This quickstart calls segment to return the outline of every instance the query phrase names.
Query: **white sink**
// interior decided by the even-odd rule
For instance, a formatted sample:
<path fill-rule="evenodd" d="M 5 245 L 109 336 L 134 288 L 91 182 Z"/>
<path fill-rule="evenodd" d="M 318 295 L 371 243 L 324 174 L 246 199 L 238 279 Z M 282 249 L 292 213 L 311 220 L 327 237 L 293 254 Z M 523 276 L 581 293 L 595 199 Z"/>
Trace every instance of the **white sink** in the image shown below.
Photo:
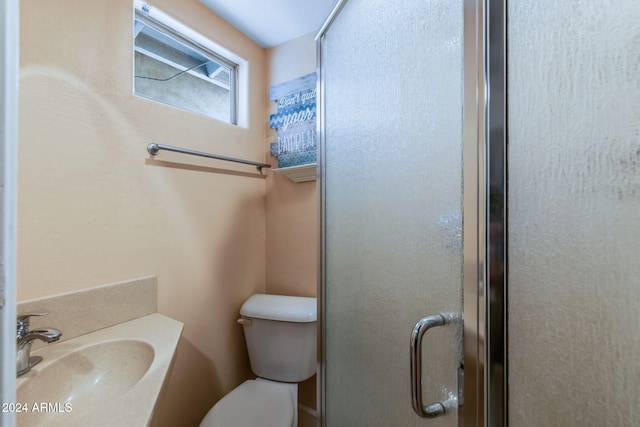
<path fill-rule="evenodd" d="M 168 373 L 182 329 L 181 323 L 158 314 L 147 316 L 35 350 L 31 354 L 42 356 L 44 360 L 18 379 L 17 399 L 23 411 L 17 413 L 18 426 L 81 426 L 145 426 L 150 422 L 158 398 Z"/>

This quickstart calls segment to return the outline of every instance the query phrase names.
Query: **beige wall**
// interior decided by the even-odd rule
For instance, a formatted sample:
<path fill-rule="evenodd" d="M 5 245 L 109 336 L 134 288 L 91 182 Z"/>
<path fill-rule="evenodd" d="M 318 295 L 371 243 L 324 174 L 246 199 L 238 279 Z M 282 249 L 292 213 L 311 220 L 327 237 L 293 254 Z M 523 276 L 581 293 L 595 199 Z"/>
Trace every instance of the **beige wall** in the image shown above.
<path fill-rule="evenodd" d="M 166 396 L 159 410 L 160 425 L 197 425 L 212 404 L 250 375 L 241 329 L 235 322 L 241 303 L 253 293 L 265 291 L 266 237 L 265 179 L 250 167 L 164 152 L 154 162 L 145 151 L 146 145 L 152 141 L 248 159 L 264 160 L 266 71 L 265 51 L 194 0 L 155 0 L 154 5 L 250 61 L 250 128 L 243 129 L 132 96 L 132 42 L 133 12 L 131 0 L 22 0 L 21 7 L 20 134 L 19 149 L 18 301 L 149 275 L 158 276 L 158 311 L 186 324 Z"/>
<path fill-rule="evenodd" d="M 267 179 L 266 209 L 267 213 L 267 255 L 266 288 L 268 293 L 308 296 L 316 296 L 318 275 L 319 222 L 318 191 L 317 181 L 296 183 L 279 174 L 270 174 Z M 267 82 L 269 87 L 316 71 L 316 48 L 313 33 L 299 38 L 267 50 Z M 316 382 L 314 377 L 300 385 L 299 392 L 300 403 L 316 409 Z M 277 137 L 275 130 L 269 130 L 266 147 L 267 154 L 270 143 L 276 141 Z M 273 114 L 276 110 L 275 103 L 266 97 L 268 104 L 267 109 Z M 277 166 L 277 159 L 269 158 L 272 165 Z"/>
<path fill-rule="evenodd" d="M 295 183 L 280 174 L 270 174 L 267 179 L 267 195 L 266 199 L 267 219 L 267 261 L 266 284 L 268 293 L 308 296 L 316 296 L 317 287 L 319 212 L 318 204 L 317 181 Z M 316 71 L 316 48 L 313 33 L 299 38 L 267 50 L 267 83 L 270 87 Z M 268 130 L 266 149 L 268 156 L 269 143 L 277 141 L 276 130 Z M 275 104 L 266 97 L 268 103 L 267 108 L 272 114 L 277 110 Z M 277 167 L 277 159 L 270 158 L 271 164 Z"/>

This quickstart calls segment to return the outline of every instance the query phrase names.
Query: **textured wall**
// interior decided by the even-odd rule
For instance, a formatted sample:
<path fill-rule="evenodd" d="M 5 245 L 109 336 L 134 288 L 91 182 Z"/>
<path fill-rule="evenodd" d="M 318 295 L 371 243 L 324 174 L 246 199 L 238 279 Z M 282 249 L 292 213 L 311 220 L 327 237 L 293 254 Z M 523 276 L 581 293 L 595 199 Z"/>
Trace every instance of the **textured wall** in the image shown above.
<path fill-rule="evenodd" d="M 131 0 L 57 0 L 47 1 L 25 0 L 21 4 L 20 136 L 19 149 L 18 289 L 19 301 L 149 275 L 158 276 L 158 311 L 186 324 L 166 397 L 158 410 L 162 426 L 197 425 L 212 404 L 251 374 L 241 328 L 235 323 L 241 303 L 253 293 L 265 291 L 265 178 L 256 175 L 255 168 L 165 152 L 153 161 L 146 152 L 146 144 L 153 141 L 236 157 L 260 160 L 264 159 L 265 92 L 265 51 L 194 0 L 177 2 L 158 0 L 153 5 L 250 61 L 249 127 L 241 128 L 132 96 L 133 54 L 132 50 L 133 8 Z"/>
<path fill-rule="evenodd" d="M 295 183 L 280 174 L 271 174 L 267 179 L 267 289 L 269 293 L 305 296 L 316 296 L 317 288 L 319 212 L 318 207 L 317 181 Z M 268 69 L 267 80 L 267 87 L 279 84 L 316 71 L 316 48 L 313 34 L 309 34 L 279 46 L 267 50 Z M 268 129 L 266 148 L 268 153 L 269 143 L 277 141 L 276 130 Z M 275 112 L 275 101 L 269 101 L 267 93 L 268 111 Z M 277 159 L 269 157 L 271 164 L 277 167 Z"/>
<path fill-rule="evenodd" d="M 640 424 L 640 341 L 637 336 L 640 323 L 640 107 L 640 10 L 636 0 L 575 2 L 542 1 L 509 2 L 508 52 L 509 100 L 509 402 L 510 426 L 631 426 Z"/>

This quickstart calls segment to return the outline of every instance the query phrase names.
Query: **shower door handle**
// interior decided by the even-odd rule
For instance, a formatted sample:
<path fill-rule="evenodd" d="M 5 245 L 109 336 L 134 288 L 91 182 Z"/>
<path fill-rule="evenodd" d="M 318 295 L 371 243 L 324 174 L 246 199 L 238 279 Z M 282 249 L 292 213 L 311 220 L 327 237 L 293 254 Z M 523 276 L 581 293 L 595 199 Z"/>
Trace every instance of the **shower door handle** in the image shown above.
<path fill-rule="evenodd" d="M 455 313 L 440 313 L 442 314 L 433 315 L 422 318 L 416 323 L 411 334 L 410 351 L 411 378 L 412 404 L 414 410 L 420 417 L 432 418 L 440 416 L 446 413 L 447 402 L 438 402 L 426 405 L 423 404 L 422 395 L 422 340 L 425 333 L 432 328 L 453 323 L 458 319 L 459 315 Z"/>

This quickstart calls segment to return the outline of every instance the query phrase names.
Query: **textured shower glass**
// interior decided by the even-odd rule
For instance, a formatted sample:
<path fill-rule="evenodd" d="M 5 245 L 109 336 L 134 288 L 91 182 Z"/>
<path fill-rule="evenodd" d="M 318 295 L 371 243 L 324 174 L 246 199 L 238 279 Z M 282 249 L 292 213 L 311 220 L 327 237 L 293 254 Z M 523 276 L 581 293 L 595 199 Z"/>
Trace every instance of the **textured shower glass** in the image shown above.
<path fill-rule="evenodd" d="M 509 225 L 509 419 L 512 426 L 640 426 L 640 6 L 637 0 L 594 0 L 586 2 L 541 0 L 508 2 Z"/>
<path fill-rule="evenodd" d="M 353 426 L 424 426 L 426 421 L 414 413 L 411 402 L 409 351 L 411 331 L 418 320 L 427 315 L 461 311 L 462 267 L 461 227 L 462 191 L 462 6 L 460 1 L 412 1 L 349 0 L 325 37 L 323 54 L 326 97 L 325 198 L 326 290 L 326 425 L 330 427 Z M 425 404 L 446 399 L 457 392 L 457 370 L 460 358 L 461 338 L 456 326 L 430 329 L 424 337 L 423 378 Z M 430 426 L 458 426 L 456 409 L 446 416 L 428 421 Z"/>

